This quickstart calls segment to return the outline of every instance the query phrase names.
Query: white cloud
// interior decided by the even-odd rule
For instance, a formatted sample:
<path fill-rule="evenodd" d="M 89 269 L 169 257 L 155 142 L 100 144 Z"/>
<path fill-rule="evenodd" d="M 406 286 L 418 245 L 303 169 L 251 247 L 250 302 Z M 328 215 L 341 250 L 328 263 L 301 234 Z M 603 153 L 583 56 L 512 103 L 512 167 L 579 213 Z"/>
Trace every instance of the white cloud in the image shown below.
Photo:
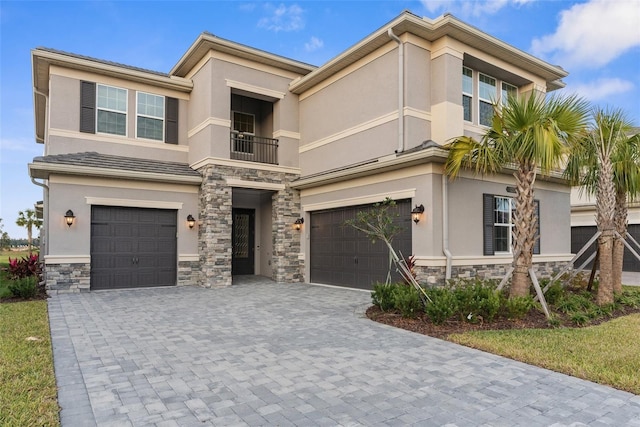
<path fill-rule="evenodd" d="M 238 9 L 244 12 L 252 12 L 255 10 L 256 6 L 256 4 L 254 3 L 244 3 L 246 4 L 241 4 Z"/>
<path fill-rule="evenodd" d="M 421 0 L 422 5 L 432 14 L 448 12 L 463 17 L 477 17 L 485 15 L 490 15 L 494 14 L 507 5 L 514 5 L 519 6 L 535 0 Z"/>
<path fill-rule="evenodd" d="M 607 64 L 632 48 L 640 46 L 640 2 L 636 0 L 592 0 L 585 3 L 576 4 L 560 13 L 560 21 L 555 33 L 533 40 L 531 48 L 534 55 L 541 56 L 549 55 L 554 62 L 569 66 L 598 68 Z"/>
<path fill-rule="evenodd" d="M 320 39 L 314 36 L 313 35 L 309 41 L 309 42 L 305 43 L 304 47 L 307 52 L 312 52 L 321 48 L 324 46 L 324 42 Z"/>
<path fill-rule="evenodd" d="M 10 157 L 9 152 L 14 153 L 28 153 L 37 156 L 42 155 L 43 149 L 43 145 L 35 142 L 35 139 L 23 138 L 0 138 L 0 150 L 5 161 L 6 160 L 11 160 L 6 157 Z"/>
<path fill-rule="evenodd" d="M 281 4 L 276 7 L 271 4 L 265 4 L 265 9 L 269 15 L 260 19 L 258 22 L 258 27 L 277 32 L 283 31 L 287 32 L 300 30 L 304 28 L 305 24 L 303 17 L 304 10 L 296 4 L 292 4 L 288 6 Z"/>
<path fill-rule="evenodd" d="M 611 96 L 631 91 L 634 87 L 634 83 L 618 78 L 602 78 L 589 82 L 575 85 L 567 88 L 566 90 L 574 92 L 580 96 L 590 101 L 596 101 L 605 100 Z"/>

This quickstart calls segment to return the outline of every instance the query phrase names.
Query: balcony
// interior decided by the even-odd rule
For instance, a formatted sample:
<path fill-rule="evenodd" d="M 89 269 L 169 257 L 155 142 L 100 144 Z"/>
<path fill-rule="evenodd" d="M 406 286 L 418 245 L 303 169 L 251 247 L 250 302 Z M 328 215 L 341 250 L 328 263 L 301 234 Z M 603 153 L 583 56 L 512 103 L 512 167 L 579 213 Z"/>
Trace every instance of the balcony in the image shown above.
<path fill-rule="evenodd" d="M 232 131 L 230 135 L 230 147 L 231 159 L 278 165 L 278 160 L 277 152 L 278 148 L 278 139 L 275 139 L 257 136 L 250 134 Z"/>

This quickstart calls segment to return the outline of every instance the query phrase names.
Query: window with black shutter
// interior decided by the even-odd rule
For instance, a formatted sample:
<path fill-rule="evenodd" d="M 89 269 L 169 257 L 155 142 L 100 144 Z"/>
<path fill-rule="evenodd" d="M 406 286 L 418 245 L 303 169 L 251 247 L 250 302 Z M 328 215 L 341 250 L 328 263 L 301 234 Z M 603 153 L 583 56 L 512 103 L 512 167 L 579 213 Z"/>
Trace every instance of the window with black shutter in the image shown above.
<path fill-rule="evenodd" d="M 504 253 L 511 252 L 511 240 L 510 229 L 505 236 L 505 217 L 510 218 L 515 207 L 513 199 L 502 196 L 498 196 L 490 194 L 483 194 L 483 255 L 495 255 L 496 252 Z M 540 234 L 540 204 L 539 200 L 535 200 L 535 212 L 537 224 L 537 230 L 536 239 L 533 250 L 533 254 L 540 254 Z M 508 212 L 504 202 L 506 199 L 510 200 Z"/>
<path fill-rule="evenodd" d="M 96 84 L 92 82 L 80 81 L 80 132 L 91 133 L 95 133 L 95 125 L 96 121 L 95 117 L 96 97 Z"/>

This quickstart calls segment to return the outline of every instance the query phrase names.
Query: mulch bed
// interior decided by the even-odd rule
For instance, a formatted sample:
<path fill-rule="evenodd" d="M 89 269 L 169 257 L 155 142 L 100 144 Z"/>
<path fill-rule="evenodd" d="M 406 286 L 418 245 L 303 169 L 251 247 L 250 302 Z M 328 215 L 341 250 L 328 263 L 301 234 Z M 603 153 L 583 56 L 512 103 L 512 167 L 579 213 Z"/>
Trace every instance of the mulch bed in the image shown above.
<path fill-rule="evenodd" d="M 555 326 L 550 326 L 544 314 L 540 311 L 533 309 L 522 319 L 510 319 L 498 317 L 491 323 L 484 322 L 474 323 L 455 319 L 451 319 L 440 325 L 434 325 L 424 313 L 415 318 L 404 318 L 398 313 L 381 311 L 378 306 L 372 306 L 367 309 L 366 314 L 368 318 L 374 321 L 414 332 L 442 339 L 447 339 L 449 335 L 474 331 L 489 330 L 530 329 L 551 329 Z M 633 309 L 627 308 L 623 310 L 616 310 L 611 316 L 591 321 L 587 326 L 593 326 L 613 319 L 618 317 L 635 313 L 640 313 L 640 309 Z M 554 327 L 578 327 L 564 314 L 555 312 L 560 324 Z"/>

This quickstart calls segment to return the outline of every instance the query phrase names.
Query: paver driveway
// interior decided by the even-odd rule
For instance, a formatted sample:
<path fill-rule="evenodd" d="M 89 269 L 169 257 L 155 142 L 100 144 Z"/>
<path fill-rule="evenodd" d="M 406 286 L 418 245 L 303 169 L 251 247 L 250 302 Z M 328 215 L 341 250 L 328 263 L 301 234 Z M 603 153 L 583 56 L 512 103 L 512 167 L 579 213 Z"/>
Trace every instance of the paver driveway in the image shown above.
<path fill-rule="evenodd" d="M 296 284 L 277 284 L 266 281 L 236 285 L 226 289 L 176 288 L 96 292 L 87 294 L 57 295 L 48 300 L 63 426 L 116 425 L 200 426 L 205 425 L 458 425 L 526 426 L 545 425 L 583 425 L 640 426 L 640 397 L 417 334 L 374 323 L 362 316 L 370 295 L 360 291 Z"/>

